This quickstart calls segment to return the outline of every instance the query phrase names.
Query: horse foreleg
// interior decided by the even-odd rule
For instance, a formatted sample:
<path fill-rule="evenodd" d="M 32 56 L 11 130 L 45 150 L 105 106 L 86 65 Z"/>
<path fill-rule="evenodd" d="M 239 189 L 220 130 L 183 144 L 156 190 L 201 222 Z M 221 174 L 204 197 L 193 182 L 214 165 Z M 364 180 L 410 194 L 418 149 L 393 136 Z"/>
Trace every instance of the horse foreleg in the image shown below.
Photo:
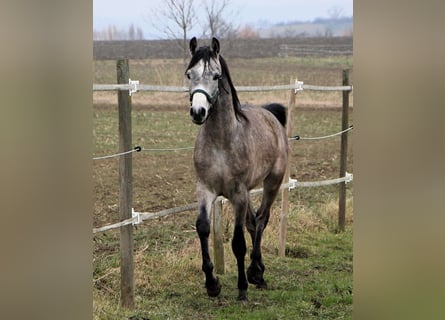
<path fill-rule="evenodd" d="M 213 275 L 213 264 L 210 257 L 208 241 L 210 232 L 210 215 L 211 201 L 210 204 L 201 204 L 199 208 L 199 214 L 196 223 L 196 229 L 200 240 L 202 256 L 202 270 L 205 274 L 206 279 L 205 284 L 207 290 L 207 294 L 211 297 L 215 297 L 218 296 L 221 290 L 221 285 L 218 278 Z"/>

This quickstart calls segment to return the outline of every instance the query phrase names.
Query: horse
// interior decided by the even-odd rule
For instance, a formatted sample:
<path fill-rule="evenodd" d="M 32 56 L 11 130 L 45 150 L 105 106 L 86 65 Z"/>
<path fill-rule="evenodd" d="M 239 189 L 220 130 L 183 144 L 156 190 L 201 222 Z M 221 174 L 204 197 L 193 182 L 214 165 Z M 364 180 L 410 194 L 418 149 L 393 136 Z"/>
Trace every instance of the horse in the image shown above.
<path fill-rule="evenodd" d="M 263 276 L 265 269 L 261 252 L 261 241 L 263 232 L 269 220 L 270 209 L 279 191 L 286 168 L 288 156 L 288 140 L 285 129 L 286 121 L 286 108 L 280 104 L 275 103 L 260 107 L 245 105 L 241 106 L 225 60 L 220 53 L 219 39 L 213 38 L 210 46 L 202 46 L 198 48 L 197 41 L 194 36 L 188 44 L 192 56 L 184 74 L 189 80 L 190 114 L 193 123 L 201 126 L 196 138 L 193 158 L 197 181 L 196 191 L 198 203 L 198 216 L 196 222 L 196 230 L 200 240 L 202 259 L 202 270 L 205 275 L 205 286 L 209 297 L 217 297 L 221 291 L 221 285 L 219 279 L 213 275 L 213 265 L 209 254 L 210 212 L 216 197 L 222 195 L 231 202 L 234 214 L 234 230 L 231 244 L 233 253 L 236 258 L 238 271 L 238 300 L 248 300 L 247 294 L 248 282 L 260 288 L 268 288 Z M 258 210 L 254 211 L 248 192 L 262 182 L 264 191 L 261 204 Z M 248 231 L 252 241 L 251 262 L 247 270 L 247 278 L 245 270 L 245 257 L 247 249 L 244 234 L 244 226 Z"/>

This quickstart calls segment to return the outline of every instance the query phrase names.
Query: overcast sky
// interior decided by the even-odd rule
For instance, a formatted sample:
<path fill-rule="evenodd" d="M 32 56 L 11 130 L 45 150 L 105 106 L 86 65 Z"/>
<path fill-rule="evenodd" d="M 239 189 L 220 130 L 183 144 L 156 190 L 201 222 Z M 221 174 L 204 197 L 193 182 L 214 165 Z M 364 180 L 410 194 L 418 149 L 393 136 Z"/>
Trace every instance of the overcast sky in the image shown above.
<path fill-rule="evenodd" d="M 237 12 L 235 23 L 241 25 L 249 24 L 254 25 L 260 20 L 265 20 L 271 23 L 285 22 L 298 20 L 303 21 L 307 21 L 319 17 L 329 17 L 328 11 L 334 7 L 341 9 L 342 15 L 349 17 L 353 15 L 353 0 L 242 0 L 231 0 L 230 8 L 232 12 Z M 110 25 L 116 25 L 118 28 L 127 29 L 131 23 L 143 30 L 146 38 L 151 38 L 156 37 L 157 31 L 148 23 L 147 18 L 156 8 L 165 6 L 165 0 L 93 0 L 93 28 L 98 31 Z M 198 5 L 201 0 L 195 0 Z"/>

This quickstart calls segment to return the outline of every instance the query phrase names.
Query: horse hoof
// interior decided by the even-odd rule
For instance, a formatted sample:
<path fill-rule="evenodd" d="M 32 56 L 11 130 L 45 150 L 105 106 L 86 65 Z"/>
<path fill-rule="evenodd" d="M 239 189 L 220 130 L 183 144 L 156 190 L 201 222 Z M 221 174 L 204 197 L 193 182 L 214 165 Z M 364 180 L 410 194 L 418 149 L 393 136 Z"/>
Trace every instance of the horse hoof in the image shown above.
<path fill-rule="evenodd" d="M 262 272 L 259 270 L 251 266 L 248 267 L 247 274 L 248 282 L 256 285 L 260 283 L 262 279 Z"/>
<path fill-rule="evenodd" d="M 212 297 L 216 297 L 220 294 L 221 290 L 221 285 L 218 278 L 216 278 L 213 284 L 207 285 L 206 286 L 208 296 Z"/>
<path fill-rule="evenodd" d="M 247 290 L 239 290 L 238 301 L 248 301 L 247 292 Z"/>
<path fill-rule="evenodd" d="M 267 285 L 263 277 L 263 269 L 258 267 L 257 268 L 250 266 L 247 271 L 247 274 L 248 282 L 252 284 L 256 285 L 257 288 L 262 289 L 267 289 Z"/>
<path fill-rule="evenodd" d="M 267 284 L 265 280 L 263 279 L 262 278 L 259 282 L 259 283 L 256 284 L 256 288 L 259 289 L 267 289 Z"/>

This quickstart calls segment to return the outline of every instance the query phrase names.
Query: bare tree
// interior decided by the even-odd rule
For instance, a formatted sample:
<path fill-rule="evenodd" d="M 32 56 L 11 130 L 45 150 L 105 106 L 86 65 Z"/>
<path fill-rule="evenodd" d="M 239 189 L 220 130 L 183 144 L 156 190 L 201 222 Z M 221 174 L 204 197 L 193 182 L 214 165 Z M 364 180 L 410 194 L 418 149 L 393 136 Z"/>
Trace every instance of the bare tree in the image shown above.
<path fill-rule="evenodd" d="M 328 12 L 329 18 L 327 26 L 325 27 L 324 36 L 325 37 L 332 37 L 334 34 L 335 25 L 337 20 L 341 18 L 343 14 L 343 9 L 338 6 L 334 6 L 327 10 L 329 11 Z"/>
<path fill-rule="evenodd" d="M 220 38 L 229 38 L 235 34 L 235 29 L 232 23 L 228 21 L 226 16 L 230 4 L 230 0 L 203 0 L 204 8 L 205 8 L 206 22 L 205 21 L 203 36 L 211 38 L 215 37 Z"/>
<path fill-rule="evenodd" d="M 335 20 L 339 19 L 343 14 L 343 8 L 342 8 L 338 6 L 334 6 L 328 9 L 328 14 L 330 19 Z"/>
<path fill-rule="evenodd" d="M 183 62 L 185 64 L 189 56 L 188 47 L 188 43 L 189 33 L 193 26 L 193 23 L 196 16 L 194 5 L 194 0 L 167 0 L 163 2 L 164 6 L 158 9 L 149 19 L 152 26 L 163 34 L 169 39 L 175 40 L 183 52 Z"/>
<path fill-rule="evenodd" d="M 132 23 L 127 30 L 123 28 L 118 29 L 117 25 L 109 25 L 101 30 L 94 30 L 93 35 L 93 40 L 142 40 L 144 37 L 142 29 L 138 26 L 135 30 L 135 25 Z"/>
<path fill-rule="evenodd" d="M 111 40 L 115 40 L 117 37 L 117 29 L 115 25 L 109 25 L 107 30 L 108 32 L 108 39 Z"/>
<path fill-rule="evenodd" d="M 137 39 L 139 40 L 143 40 L 144 38 L 143 30 L 139 27 L 137 29 Z"/>
<path fill-rule="evenodd" d="M 128 31 L 128 36 L 129 40 L 135 40 L 136 38 L 135 29 L 134 24 L 131 24 Z"/>

